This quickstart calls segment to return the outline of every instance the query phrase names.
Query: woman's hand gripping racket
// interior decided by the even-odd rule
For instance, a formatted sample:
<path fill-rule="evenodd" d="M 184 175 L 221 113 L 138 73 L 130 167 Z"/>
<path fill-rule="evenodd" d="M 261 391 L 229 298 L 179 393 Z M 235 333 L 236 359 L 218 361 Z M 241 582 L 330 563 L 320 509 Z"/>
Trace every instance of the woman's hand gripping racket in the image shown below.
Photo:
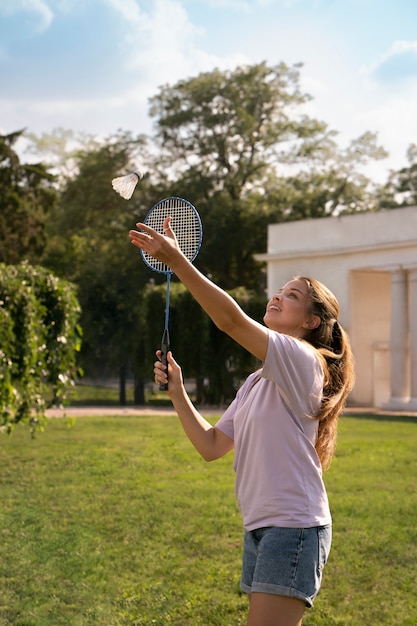
<path fill-rule="evenodd" d="M 202 226 L 199 214 L 194 206 L 188 201 L 178 197 L 170 197 L 160 201 L 151 208 L 143 222 L 145 224 L 159 233 L 164 234 L 163 224 L 166 217 L 171 217 L 170 227 L 175 234 L 179 248 L 191 263 L 195 259 L 200 249 L 202 240 Z M 140 252 L 145 263 L 153 270 L 167 275 L 165 321 L 161 345 L 161 361 L 167 369 L 167 354 L 170 349 L 169 322 L 170 287 L 172 272 L 169 267 L 146 252 L 141 248 Z M 169 384 L 161 384 L 159 390 L 167 390 Z"/>

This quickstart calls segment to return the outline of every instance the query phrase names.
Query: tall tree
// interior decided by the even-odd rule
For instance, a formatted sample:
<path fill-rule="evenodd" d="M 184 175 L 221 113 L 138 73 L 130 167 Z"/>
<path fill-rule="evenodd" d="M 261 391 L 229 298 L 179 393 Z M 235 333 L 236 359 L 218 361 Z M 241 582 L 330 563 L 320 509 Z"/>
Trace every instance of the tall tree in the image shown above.
<path fill-rule="evenodd" d="M 282 63 L 272 67 L 261 63 L 224 72 L 217 70 L 163 88 L 151 101 L 150 115 L 156 118 L 156 140 L 160 149 L 155 170 L 172 173 L 172 186 L 179 195 L 183 194 L 196 203 L 203 219 L 204 229 L 204 244 L 197 262 L 227 289 L 241 284 L 257 291 L 262 288 L 261 267 L 254 259 L 254 253 L 264 249 L 268 224 L 277 221 L 329 215 L 369 208 L 372 197 L 369 181 L 358 169 L 372 159 L 383 158 L 387 154 L 377 145 L 375 135 L 367 132 L 344 150 L 339 150 L 335 140 L 336 134 L 326 124 L 303 114 L 303 107 L 311 98 L 299 88 L 300 64 L 290 67 Z"/>
<path fill-rule="evenodd" d="M 141 203 L 146 199 L 146 182 L 142 183 L 139 205 L 134 201 L 127 202 L 114 192 L 111 185 L 112 178 L 128 170 L 135 153 L 144 143 L 144 137 L 134 137 L 127 133 L 110 139 L 98 147 L 79 153 L 76 175 L 67 181 L 58 203 L 47 224 L 49 238 L 44 260 L 46 265 L 77 284 L 82 313 L 83 343 L 81 355 L 81 364 L 88 375 L 118 376 L 120 381 L 120 400 L 123 405 L 126 401 L 126 375 L 132 371 L 138 380 L 143 379 L 141 360 L 137 358 L 142 330 L 137 325 L 140 318 L 140 291 L 149 279 L 128 241 L 127 233 L 135 224 Z"/>
<path fill-rule="evenodd" d="M 264 62 L 252 66 L 240 67 L 232 71 L 215 70 L 161 89 L 159 94 L 151 98 L 150 115 L 156 118 L 156 139 L 162 152 L 159 156 L 160 167 L 169 167 L 180 173 L 189 170 L 197 163 L 201 181 L 200 190 L 210 194 L 219 189 L 226 190 L 231 200 L 238 200 L 254 189 L 262 188 L 270 172 L 279 162 L 287 164 L 323 146 L 329 138 L 327 125 L 299 113 L 300 106 L 310 101 L 310 95 L 301 92 L 299 85 L 299 65 L 289 67 L 283 63 L 270 68 Z"/>
<path fill-rule="evenodd" d="M 325 150 L 320 151 L 309 161 L 309 167 L 290 175 L 272 180 L 268 189 L 268 196 L 271 203 L 275 208 L 270 214 L 275 222 L 312 218 L 317 218 L 378 209 L 378 200 L 379 186 L 373 183 L 360 169 L 371 161 L 385 158 L 388 154 L 377 142 L 377 136 L 373 133 L 367 132 L 357 139 L 353 140 L 346 149 L 340 149 L 335 142 L 327 146 Z"/>
<path fill-rule="evenodd" d="M 46 217 L 53 207 L 56 200 L 56 192 L 53 184 L 54 178 L 44 163 L 38 163 L 22 164 L 14 148 L 16 142 L 22 137 L 24 130 L 5 135 L 0 135 L 0 261 L 9 264 L 17 263 L 26 259 L 37 263 L 45 246 L 45 232 L 44 227 Z"/>

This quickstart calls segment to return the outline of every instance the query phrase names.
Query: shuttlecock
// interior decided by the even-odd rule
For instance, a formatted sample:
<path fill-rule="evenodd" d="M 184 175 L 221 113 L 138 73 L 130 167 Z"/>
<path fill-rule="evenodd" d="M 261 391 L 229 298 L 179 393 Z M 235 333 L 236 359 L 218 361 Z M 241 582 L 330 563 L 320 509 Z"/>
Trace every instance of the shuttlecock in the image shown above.
<path fill-rule="evenodd" d="M 128 175 L 116 178 L 112 180 L 112 186 L 115 191 L 120 194 L 120 196 L 127 200 L 130 199 L 138 182 L 142 179 L 143 175 L 140 171 L 136 170 Z"/>

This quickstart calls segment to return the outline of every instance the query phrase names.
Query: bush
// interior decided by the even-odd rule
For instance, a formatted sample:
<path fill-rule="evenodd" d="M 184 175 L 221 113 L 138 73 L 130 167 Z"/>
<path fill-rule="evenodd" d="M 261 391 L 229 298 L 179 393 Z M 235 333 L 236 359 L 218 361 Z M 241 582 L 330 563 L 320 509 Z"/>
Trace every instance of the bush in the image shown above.
<path fill-rule="evenodd" d="M 0 429 L 9 433 L 17 422 L 23 420 L 28 422 L 32 431 L 36 428 L 42 428 L 46 406 L 44 387 L 50 388 L 50 404 L 63 404 L 66 392 L 76 373 L 76 353 L 81 347 L 81 330 L 78 324 L 80 309 L 74 286 L 64 280 L 58 278 L 43 268 L 31 266 L 26 262 L 16 266 L 0 265 Z"/>

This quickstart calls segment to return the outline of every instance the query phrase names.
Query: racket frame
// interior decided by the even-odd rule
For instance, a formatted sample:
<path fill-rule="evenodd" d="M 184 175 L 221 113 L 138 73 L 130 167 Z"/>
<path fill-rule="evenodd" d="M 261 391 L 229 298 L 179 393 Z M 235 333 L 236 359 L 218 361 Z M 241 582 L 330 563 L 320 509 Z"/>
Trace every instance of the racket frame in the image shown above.
<path fill-rule="evenodd" d="M 200 249 L 202 241 L 202 226 L 201 219 L 196 209 L 192 203 L 184 199 L 177 196 L 173 196 L 161 200 L 152 207 L 147 214 L 143 222 L 161 234 L 166 236 L 163 230 L 163 223 L 167 216 L 172 216 L 171 227 L 176 235 L 179 247 L 190 262 L 194 261 Z M 171 279 L 173 272 L 167 265 L 162 263 L 141 249 L 141 255 L 144 262 L 150 269 L 159 273 L 165 274 L 167 278 L 164 329 L 161 342 L 161 361 L 167 369 L 167 354 L 170 349 L 169 320 L 170 292 Z M 184 246 L 183 235 L 191 233 L 184 230 L 185 225 L 180 223 L 179 218 L 176 214 L 179 207 L 179 203 L 191 210 L 191 214 L 193 218 L 193 236 L 191 242 L 187 241 L 187 246 Z M 161 215 L 157 223 L 151 218 L 160 209 Z M 159 385 L 159 390 L 164 391 L 168 390 L 168 383 Z"/>

